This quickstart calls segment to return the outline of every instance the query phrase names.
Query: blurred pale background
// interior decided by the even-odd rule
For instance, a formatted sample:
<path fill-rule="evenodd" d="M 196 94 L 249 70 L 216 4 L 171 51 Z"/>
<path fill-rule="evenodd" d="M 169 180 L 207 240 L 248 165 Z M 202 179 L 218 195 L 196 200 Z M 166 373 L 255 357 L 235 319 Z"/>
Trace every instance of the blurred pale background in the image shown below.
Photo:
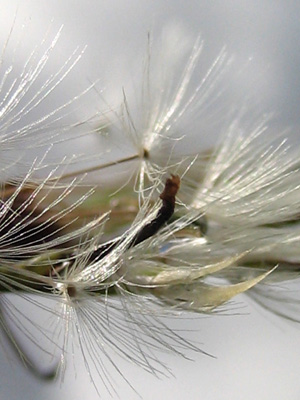
<path fill-rule="evenodd" d="M 289 133 L 293 140 L 299 141 L 300 45 L 300 6 L 297 2 L 264 0 L 260 1 L 148 1 L 60 1 L 42 2 L 35 0 L 2 2 L 0 1 L 0 16 L 1 44 L 5 41 L 16 14 L 15 30 L 24 25 L 26 29 L 16 57 L 23 62 L 51 24 L 51 31 L 55 32 L 64 23 L 64 32 L 56 52 L 56 58 L 51 60 L 52 68 L 59 67 L 61 58 L 66 58 L 75 47 L 88 45 L 82 60 L 58 91 L 58 96 L 67 100 L 98 78 L 98 87 L 102 86 L 109 101 L 123 94 L 120 88 L 125 87 L 144 57 L 148 31 L 158 34 L 168 25 L 178 26 L 189 36 L 196 37 L 200 34 L 205 41 L 203 71 L 209 66 L 225 44 L 229 55 L 235 56 L 231 73 L 226 75 L 226 102 L 235 105 L 244 100 L 249 106 L 249 120 L 253 106 L 256 113 L 274 112 L 272 127 L 276 132 L 290 127 Z M 123 362 L 127 377 L 144 399 L 213 399 L 232 400 L 247 399 L 278 400 L 285 399 L 296 400 L 300 398 L 300 383 L 298 373 L 300 362 L 300 343 L 299 328 L 273 317 L 250 304 L 248 298 L 238 297 L 238 310 L 227 313 L 240 315 L 218 316 L 206 318 L 190 315 L 190 320 L 182 321 L 183 327 L 196 330 L 188 336 L 202 343 L 202 349 L 218 357 L 214 359 L 201 355 L 193 355 L 195 362 L 189 362 L 174 356 L 163 359 L 172 367 L 174 377 L 159 380 Z M 97 395 L 86 374 L 84 365 L 76 365 L 77 377 L 71 367 L 62 385 L 57 382 L 42 382 L 34 378 L 15 360 L 10 350 L 1 349 L 0 398 L 4 400 L 33 399 L 98 399 Z M 205 146 L 213 143 L 219 132 L 212 133 L 208 126 L 204 133 L 190 133 Z M 99 105 L 90 99 L 79 112 L 78 119 L 83 118 L 99 110 Z M 122 383 L 119 392 L 121 399 L 134 399 L 139 397 Z M 102 399 L 110 398 L 103 387 Z"/>

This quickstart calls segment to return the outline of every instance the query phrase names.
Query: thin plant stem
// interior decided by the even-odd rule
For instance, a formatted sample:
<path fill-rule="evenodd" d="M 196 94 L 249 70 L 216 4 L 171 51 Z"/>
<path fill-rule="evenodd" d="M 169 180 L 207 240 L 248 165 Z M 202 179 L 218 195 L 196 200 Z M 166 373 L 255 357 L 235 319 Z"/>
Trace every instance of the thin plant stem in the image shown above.
<path fill-rule="evenodd" d="M 88 168 L 83 168 L 83 169 L 67 173 L 59 177 L 59 180 L 65 180 L 63 179 L 73 178 L 82 175 L 97 171 L 111 167 L 120 164 L 128 162 L 139 159 L 141 158 L 139 154 L 136 154 L 131 156 L 120 159 L 116 161 L 112 161 L 107 163 L 98 165 Z M 58 179 L 56 178 L 52 178 L 48 180 L 48 182 L 55 181 Z"/>

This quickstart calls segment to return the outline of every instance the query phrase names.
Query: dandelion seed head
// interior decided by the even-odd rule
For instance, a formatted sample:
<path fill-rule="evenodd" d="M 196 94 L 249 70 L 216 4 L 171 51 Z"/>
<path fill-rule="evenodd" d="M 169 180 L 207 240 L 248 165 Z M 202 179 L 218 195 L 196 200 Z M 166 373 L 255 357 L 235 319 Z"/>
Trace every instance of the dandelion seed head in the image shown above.
<path fill-rule="evenodd" d="M 95 130 L 100 133 L 99 142 L 105 148 L 109 139 L 109 146 L 114 146 L 114 154 L 121 152 L 122 156 L 106 162 L 104 157 L 103 162 L 86 169 L 88 173 L 114 166 L 122 165 L 126 162 L 131 163 L 128 169 L 131 174 L 136 176 L 137 188 L 141 196 L 148 180 L 152 183 L 175 170 L 179 169 L 183 161 L 182 152 L 185 138 L 195 133 L 197 124 L 203 123 L 214 110 L 213 103 L 219 101 L 220 95 L 220 84 L 230 62 L 223 48 L 208 70 L 201 77 L 201 56 L 203 48 L 203 42 L 200 37 L 192 39 L 179 29 L 171 29 L 172 34 L 166 35 L 167 39 L 149 34 L 148 45 L 142 72 L 134 75 L 131 86 L 127 80 L 122 89 L 122 101 L 116 101 L 112 104 L 106 99 L 102 89 L 96 89 L 100 99 L 105 104 L 100 108 L 99 115 L 100 122 Z M 92 155 L 95 161 L 98 155 Z M 85 168 L 77 172 L 83 173 Z M 97 119 L 93 124 L 97 125 Z"/>
<path fill-rule="evenodd" d="M 108 363 L 129 384 L 115 357 L 121 357 L 155 375 L 162 376 L 170 374 L 170 370 L 160 359 L 160 352 L 174 353 L 183 357 L 190 351 L 204 352 L 167 325 L 166 318 L 177 318 L 186 311 L 208 314 L 218 313 L 239 294 L 247 293 L 263 306 L 291 319 L 295 319 L 294 310 L 282 311 L 280 304 L 291 304 L 292 300 L 285 293 L 276 300 L 275 285 L 299 277 L 298 223 L 300 212 L 298 175 L 299 171 L 298 155 L 289 153 L 285 140 L 270 139 L 266 135 L 266 118 L 253 126 L 248 136 L 242 134 L 241 119 L 231 121 L 222 144 L 207 157 L 208 162 L 195 181 L 191 183 L 192 170 L 199 168 L 197 148 L 191 160 L 177 153 L 191 129 L 202 132 L 199 122 L 213 107 L 220 94 L 218 84 L 229 62 L 224 48 L 204 76 L 197 81 L 204 43 L 199 37 L 192 42 L 174 32 L 166 41 L 150 37 L 142 76 L 135 90 L 122 89 L 122 100 L 120 106 L 107 106 L 108 112 L 99 111 L 101 125 L 83 132 L 105 133 L 105 141 L 114 135 L 122 138 L 119 160 L 105 162 L 73 172 L 68 167 L 77 163 L 76 155 L 58 162 L 49 163 L 50 148 L 23 172 L 23 179 L 4 180 L 0 211 L 0 286 L 49 312 L 55 332 L 50 334 L 46 327 L 34 324 L 35 331 L 53 345 L 60 358 L 60 373 L 63 378 L 69 354 L 74 355 L 78 347 L 90 377 L 96 388 L 99 377 L 109 392 L 115 394 L 115 384 L 107 369 Z M 91 126 L 95 120 L 64 125 L 64 119 L 69 113 L 69 105 L 80 99 L 80 95 L 39 117 L 35 114 L 56 90 L 81 57 L 81 50 L 76 49 L 58 71 L 41 80 L 43 73 L 61 34 L 60 30 L 50 43 L 45 39 L 30 54 L 19 77 L 12 79 L 13 64 L 4 69 L 0 92 L 4 96 L 0 108 L 0 136 L 4 150 L 21 145 L 35 152 L 49 141 L 63 142 L 65 133 L 75 131 L 79 125 Z M 134 205 L 117 215 L 118 200 L 109 201 L 107 192 L 96 195 L 96 206 L 88 202 L 98 188 L 88 189 L 83 193 L 76 190 L 89 172 L 131 162 L 135 163 L 133 191 Z M 22 326 L 21 312 L 5 299 L 6 314 L 33 343 L 36 338 Z M 45 175 L 42 182 L 36 183 L 35 174 L 42 169 Z M 45 297 L 54 303 L 54 307 L 45 306 L 38 300 Z M 3 328 L 10 332 L 8 324 L 0 318 Z M 123 154 L 125 140 L 131 152 Z M 106 153 L 96 150 L 98 160 Z M 190 195 L 185 197 L 185 189 L 190 185 Z M 40 79 L 43 85 L 33 94 Z M 132 180 L 128 179 L 123 186 L 127 189 Z M 114 187 L 114 194 L 124 188 Z M 109 224 L 113 227 L 108 234 L 106 229 Z M 127 221 L 123 215 L 131 213 Z"/>

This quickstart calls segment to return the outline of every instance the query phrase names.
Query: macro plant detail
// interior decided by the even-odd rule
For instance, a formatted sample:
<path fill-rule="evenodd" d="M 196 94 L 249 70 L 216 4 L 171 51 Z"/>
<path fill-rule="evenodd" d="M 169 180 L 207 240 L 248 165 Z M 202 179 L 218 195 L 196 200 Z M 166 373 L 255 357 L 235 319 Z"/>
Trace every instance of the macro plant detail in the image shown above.
<path fill-rule="evenodd" d="M 47 38 L 31 53 L 17 78 L 12 77 L 13 65 L 6 68 L 8 39 L 5 43 L 1 61 L 0 137 L 2 154 L 2 174 L 0 220 L 0 324 L 27 364 L 36 369 L 30 357 L 15 338 L 14 330 L 21 332 L 42 352 L 41 340 L 46 341 L 59 361 L 54 369 L 56 374 L 63 373 L 76 347 L 80 350 L 89 375 L 98 391 L 101 382 L 112 395 L 117 390 L 107 370 L 108 362 L 126 382 L 126 374 L 118 368 L 117 355 L 155 375 L 169 374 L 170 370 L 160 359 L 160 352 L 172 352 L 184 357 L 191 351 L 206 353 L 198 345 L 188 342 L 183 333 L 169 328 L 167 318 L 177 318 L 189 311 L 205 314 L 215 314 L 239 293 L 246 293 L 268 310 L 298 322 L 298 298 L 287 291 L 278 290 L 277 283 L 299 279 L 299 216 L 300 210 L 299 153 L 290 149 L 284 136 L 273 138 L 267 131 L 267 119 L 261 119 L 247 132 L 243 132 L 243 119 L 233 119 L 214 150 L 203 153 L 200 145 L 191 155 L 178 151 L 184 144 L 194 119 L 200 120 L 214 104 L 220 93 L 220 85 L 230 63 L 224 48 L 198 84 L 194 85 L 194 76 L 201 61 L 203 42 L 198 38 L 192 43 L 181 42 L 179 37 L 172 38 L 177 45 L 177 52 L 166 42 L 148 38 L 146 65 L 141 76 L 140 93 L 133 96 L 122 87 L 120 105 L 112 106 L 103 101 L 106 107 L 86 120 L 67 124 L 64 119 L 74 112 L 71 106 L 80 101 L 100 84 L 94 83 L 76 97 L 36 119 L 35 114 L 57 89 L 83 55 L 77 48 L 58 70 L 44 79 L 43 71 L 58 43 L 60 31 L 47 45 Z M 55 154 L 57 145 L 77 138 L 99 136 L 106 141 L 113 138 L 122 136 L 124 153 L 107 161 L 99 148 L 91 157 L 93 166 L 85 166 L 88 156 L 82 154 L 59 157 Z M 34 323 L 30 329 L 22 325 L 22 308 L 14 306 L 8 293 L 18 296 L 44 311 L 49 317 L 52 332 L 41 324 Z M 125 183 L 89 180 L 90 174 L 109 174 L 116 167 L 125 168 Z M 25 150 L 17 159 L 13 156 L 21 147 Z M 35 87 L 42 76 L 42 83 L 39 89 Z M 201 126 L 192 128 L 201 132 Z"/>

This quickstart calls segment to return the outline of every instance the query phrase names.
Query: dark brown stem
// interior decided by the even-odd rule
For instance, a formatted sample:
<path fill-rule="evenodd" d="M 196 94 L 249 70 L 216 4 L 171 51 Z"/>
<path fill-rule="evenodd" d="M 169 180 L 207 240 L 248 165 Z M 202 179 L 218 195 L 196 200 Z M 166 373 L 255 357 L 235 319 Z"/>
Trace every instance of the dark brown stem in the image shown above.
<path fill-rule="evenodd" d="M 180 186 L 180 180 L 179 176 L 172 175 L 171 178 L 167 179 L 164 190 L 160 195 L 160 199 L 161 199 L 163 203 L 156 216 L 154 220 L 144 226 L 137 234 L 128 247 L 132 247 L 155 235 L 164 224 L 170 219 L 174 212 L 176 195 Z"/>
<path fill-rule="evenodd" d="M 136 235 L 128 245 L 128 248 L 130 248 L 137 245 L 156 234 L 171 217 L 174 213 L 176 196 L 180 186 L 180 180 L 179 176 L 175 175 L 171 175 L 171 178 L 167 178 L 163 192 L 159 195 L 163 203 L 156 216 L 152 221 L 144 226 Z M 119 238 L 118 240 L 107 243 L 100 246 L 91 256 L 90 260 L 99 260 L 103 258 L 113 250 L 117 246 L 124 240 Z"/>

